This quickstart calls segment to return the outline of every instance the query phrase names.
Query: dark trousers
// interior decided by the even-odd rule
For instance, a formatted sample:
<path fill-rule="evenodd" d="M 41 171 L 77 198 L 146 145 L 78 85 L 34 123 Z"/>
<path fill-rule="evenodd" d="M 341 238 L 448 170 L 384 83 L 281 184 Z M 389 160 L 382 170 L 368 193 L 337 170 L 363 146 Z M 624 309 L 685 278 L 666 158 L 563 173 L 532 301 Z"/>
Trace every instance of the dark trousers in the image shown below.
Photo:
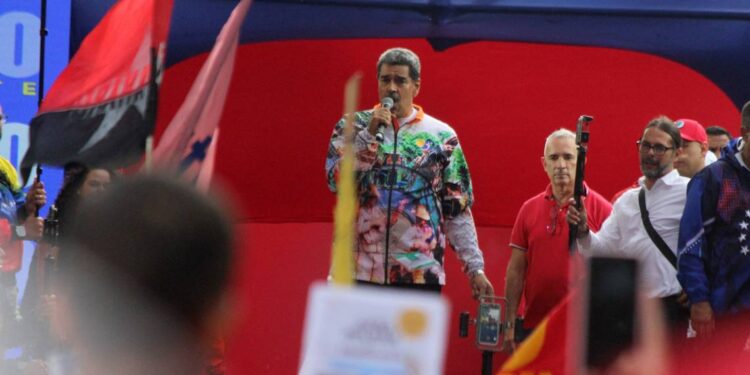
<path fill-rule="evenodd" d="M 514 331 L 514 338 L 516 343 L 519 344 L 522 342 L 533 332 L 533 328 L 524 328 L 523 323 L 524 325 L 524 320 L 521 318 L 517 318 L 515 322 Z"/>
<path fill-rule="evenodd" d="M 679 294 L 676 295 L 665 297 L 659 299 L 662 305 L 671 348 L 683 345 L 688 341 L 687 332 L 689 326 L 690 312 L 688 307 L 683 306 L 678 303 Z"/>

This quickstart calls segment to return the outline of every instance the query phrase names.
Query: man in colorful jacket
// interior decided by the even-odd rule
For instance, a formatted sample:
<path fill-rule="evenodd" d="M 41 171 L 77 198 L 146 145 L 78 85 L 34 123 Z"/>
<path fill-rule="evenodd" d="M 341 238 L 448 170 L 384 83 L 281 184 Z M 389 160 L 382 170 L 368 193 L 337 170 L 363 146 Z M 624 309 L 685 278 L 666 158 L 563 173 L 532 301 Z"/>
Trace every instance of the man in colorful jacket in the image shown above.
<path fill-rule="evenodd" d="M 393 105 L 377 105 L 372 109 L 354 113 L 356 166 L 359 201 L 355 255 L 357 282 L 364 283 L 437 291 L 445 284 L 444 255 L 447 239 L 455 250 L 470 281 L 474 297 L 493 294 L 493 288 L 483 271 L 484 265 L 483 256 L 478 244 L 476 231 L 470 208 L 473 202 L 472 185 L 466 161 L 455 131 L 449 125 L 426 114 L 422 108 L 412 102 L 420 90 L 420 62 L 416 54 L 405 48 L 392 48 L 383 53 L 377 63 L 378 93 L 380 98 L 391 98 Z M 329 188 L 335 192 L 343 142 L 344 118 L 336 124 L 330 143 L 326 164 Z"/>

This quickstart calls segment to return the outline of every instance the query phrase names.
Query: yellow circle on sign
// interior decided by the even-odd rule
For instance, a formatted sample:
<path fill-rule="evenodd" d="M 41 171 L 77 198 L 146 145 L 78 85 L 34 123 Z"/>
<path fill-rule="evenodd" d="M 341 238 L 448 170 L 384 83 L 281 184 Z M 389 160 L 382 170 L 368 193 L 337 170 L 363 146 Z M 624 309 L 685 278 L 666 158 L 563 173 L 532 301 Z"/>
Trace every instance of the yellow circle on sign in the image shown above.
<path fill-rule="evenodd" d="M 427 317 L 425 313 L 420 310 L 414 309 L 408 309 L 401 314 L 399 323 L 401 331 L 405 336 L 412 337 L 416 337 L 421 336 L 425 332 L 427 324 Z"/>

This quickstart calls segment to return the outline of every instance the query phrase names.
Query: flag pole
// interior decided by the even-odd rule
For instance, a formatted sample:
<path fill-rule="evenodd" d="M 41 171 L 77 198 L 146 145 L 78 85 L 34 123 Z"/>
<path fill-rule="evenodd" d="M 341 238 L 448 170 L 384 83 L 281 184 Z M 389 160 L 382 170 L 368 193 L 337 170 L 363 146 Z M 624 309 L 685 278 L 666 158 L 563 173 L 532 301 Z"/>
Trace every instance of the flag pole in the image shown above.
<path fill-rule="evenodd" d="M 153 142 L 153 135 L 149 135 L 146 139 L 145 148 L 145 154 L 144 169 L 147 174 L 150 174 L 152 170 L 152 164 Z"/>
<path fill-rule="evenodd" d="M 151 173 L 152 167 L 153 139 L 153 134 L 156 128 L 157 111 L 158 101 L 158 88 L 157 79 L 159 72 L 158 52 L 156 48 L 153 47 L 150 49 L 151 53 L 151 68 L 148 103 L 146 114 L 146 120 L 152 124 L 151 129 L 151 134 L 147 137 L 145 147 L 145 166 L 144 166 L 146 173 Z"/>
<path fill-rule="evenodd" d="M 38 109 L 41 107 L 44 96 L 45 63 L 46 45 L 46 38 L 48 31 L 46 27 L 47 15 L 47 0 L 41 0 L 40 21 L 40 28 L 39 33 L 40 37 L 39 70 L 37 93 L 37 101 Z M 37 163 L 36 168 L 36 175 L 35 182 L 39 182 L 42 172 L 42 168 L 40 163 Z M 34 215 L 39 216 L 39 207 Z"/>
<path fill-rule="evenodd" d="M 38 107 L 41 106 L 44 95 L 44 88 L 45 66 L 45 53 L 46 37 L 48 33 L 46 28 L 47 12 L 47 0 L 41 0 L 40 37 L 39 69 L 38 90 Z"/>

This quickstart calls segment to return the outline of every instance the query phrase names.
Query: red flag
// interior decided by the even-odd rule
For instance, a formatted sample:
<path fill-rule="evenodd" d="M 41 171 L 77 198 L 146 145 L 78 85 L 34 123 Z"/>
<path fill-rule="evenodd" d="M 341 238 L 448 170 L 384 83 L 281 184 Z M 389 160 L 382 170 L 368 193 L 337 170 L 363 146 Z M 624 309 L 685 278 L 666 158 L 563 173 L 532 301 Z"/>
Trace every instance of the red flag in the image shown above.
<path fill-rule="evenodd" d="M 35 163 L 62 165 L 71 161 L 78 161 L 86 164 L 119 167 L 137 160 L 144 150 L 145 140 L 153 131 L 154 123 L 156 87 L 162 73 L 173 0 L 122 0 L 113 6 L 101 21 L 89 34 L 74 57 L 52 86 L 30 126 L 30 145 L 21 166 L 28 168 Z"/>
<path fill-rule="evenodd" d="M 213 167 L 213 158 L 212 154 L 215 150 L 218 133 L 218 126 L 231 79 L 239 37 L 240 28 L 251 4 L 251 0 L 242 0 L 233 11 L 218 37 L 216 43 L 203 66 L 184 102 L 171 122 L 154 151 L 153 162 L 156 167 L 165 168 L 177 168 L 186 180 L 195 182 L 200 174 L 203 185 L 207 186 Z"/>
<path fill-rule="evenodd" d="M 566 357 L 569 353 L 565 349 L 567 345 L 568 313 L 571 297 L 570 293 L 537 327 L 532 333 L 503 365 L 498 375 L 510 375 L 533 374 L 556 375 L 566 373 Z"/>

